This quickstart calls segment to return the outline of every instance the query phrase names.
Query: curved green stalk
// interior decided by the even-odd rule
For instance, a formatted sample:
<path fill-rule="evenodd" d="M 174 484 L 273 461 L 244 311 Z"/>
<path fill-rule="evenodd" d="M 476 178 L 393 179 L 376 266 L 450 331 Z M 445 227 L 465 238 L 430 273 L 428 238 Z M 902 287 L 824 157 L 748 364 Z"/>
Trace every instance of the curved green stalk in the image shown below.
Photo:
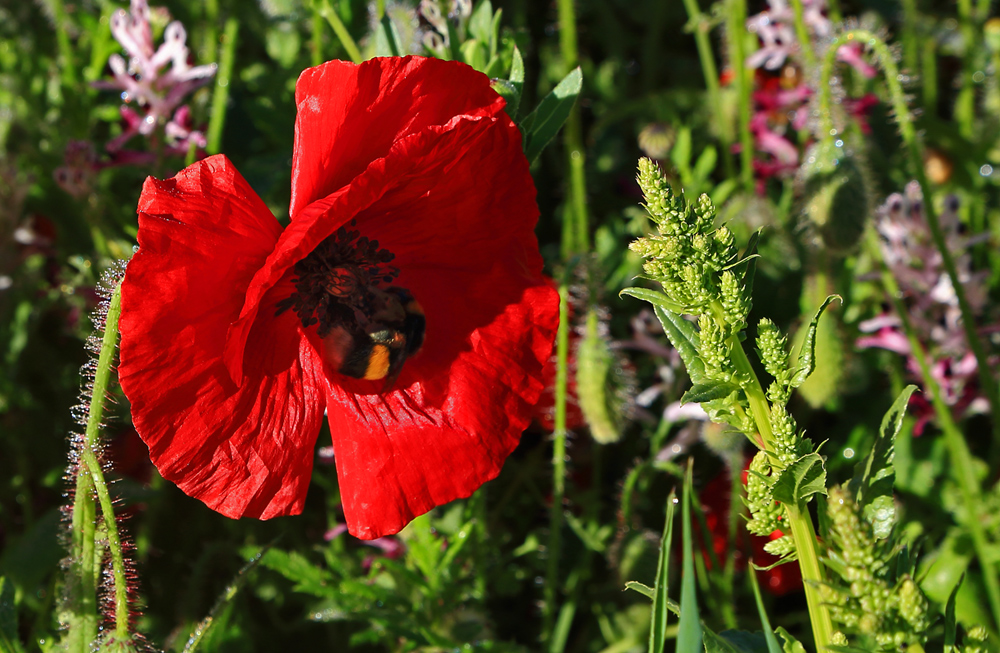
<path fill-rule="evenodd" d="M 355 64 L 360 64 L 363 60 L 362 55 L 356 43 L 343 23 L 336 9 L 330 5 L 329 0 L 316 0 L 315 8 L 330 24 L 345 50 L 348 55 Z M 384 6 L 382 11 L 378 12 L 378 20 L 381 16 L 384 11 Z"/>
<path fill-rule="evenodd" d="M 923 166 L 923 147 L 917 136 L 912 115 L 909 110 L 899 79 L 898 69 L 887 45 L 873 32 L 858 29 L 841 33 L 829 46 L 822 65 L 819 95 L 822 137 L 831 141 L 835 132 L 830 112 L 831 106 L 829 83 L 838 46 L 852 41 L 865 42 L 872 47 L 882 68 L 902 137 L 908 151 L 911 171 L 920 186 L 924 201 L 924 210 L 934 243 L 941 256 L 946 271 L 958 300 L 967 341 L 977 361 L 979 382 L 984 394 L 989 402 L 993 432 L 990 456 L 991 462 L 995 464 L 1000 460 L 1000 397 L 997 386 L 990 372 L 991 367 L 979 336 L 976 331 L 976 321 L 958 273 L 954 258 L 946 243 Z"/>

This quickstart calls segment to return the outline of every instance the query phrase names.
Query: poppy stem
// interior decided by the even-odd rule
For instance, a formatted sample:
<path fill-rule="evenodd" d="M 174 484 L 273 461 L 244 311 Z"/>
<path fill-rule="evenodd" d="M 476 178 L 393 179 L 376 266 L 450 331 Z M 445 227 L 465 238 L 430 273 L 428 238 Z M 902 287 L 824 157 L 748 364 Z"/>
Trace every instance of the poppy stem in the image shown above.
<path fill-rule="evenodd" d="M 570 193 L 564 214 L 565 225 L 562 247 L 564 259 L 590 250 L 588 218 L 586 200 L 585 153 L 580 105 L 578 101 L 573 106 L 563 131 L 564 146 L 569 174 Z M 564 73 L 568 73 L 578 64 L 578 44 L 574 0 L 559 0 L 558 5 L 560 47 Z"/>
<path fill-rule="evenodd" d="M 547 549 L 547 562 L 543 612 L 543 640 L 552 644 L 554 635 L 560 557 L 563 501 L 565 496 L 566 454 L 568 379 L 569 339 L 569 311 L 568 306 L 569 292 L 566 283 L 559 286 L 559 322 L 556 339 L 556 353 L 555 406 L 552 461 L 553 467 L 553 484 L 550 511 L 549 537 Z"/>

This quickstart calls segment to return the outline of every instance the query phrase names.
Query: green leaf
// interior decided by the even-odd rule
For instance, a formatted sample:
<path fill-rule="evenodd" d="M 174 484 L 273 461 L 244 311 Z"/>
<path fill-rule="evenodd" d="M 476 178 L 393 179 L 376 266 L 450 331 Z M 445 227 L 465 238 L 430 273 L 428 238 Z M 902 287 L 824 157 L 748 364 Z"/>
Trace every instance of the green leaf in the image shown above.
<path fill-rule="evenodd" d="M 493 10 L 490 0 L 482 0 L 476 7 L 471 14 L 468 25 L 469 32 L 472 37 L 484 44 L 489 44 L 492 34 Z"/>
<path fill-rule="evenodd" d="M 775 499 L 785 504 L 794 505 L 807 501 L 813 494 L 826 494 L 826 472 L 822 458 L 818 453 L 811 453 L 795 461 L 780 473 L 772 488 L 772 492 Z"/>
<path fill-rule="evenodd" d="M 759 616 L 763 630 L 763 634 L 766 645 L 766 649 L 768 653 L 782 653 L 776 638 L 775 637 L 764 606 L 763 604 L 755 569 L 751 565 L 748 571 Z"/>
<path fill-rule="evenodd" d="M 956 605 L 958 593 L 965 576 L 963 574 L 955 585 L 950 594 L 946 605 L 944 619 L 944 653 L 950 653 L 955 650 L 957 625 L 956 612 Z"/>
<path fill-rule="evenodd" d="M 567 119 L 581 91 L 582 85 L 582 72 L 578 66 L 566 76 L 538 105 L 530 114 L 523 119 L 520 125 L 524 138 L 524 151 L 529 162 L 533 162 L 545 147 L 557 134 Z"/>
<path fill-rule="evenodd" d="M 719 635 L 706 626 L 702 626 L 702 630 L 704 650 L 707 653 L 745 653 L 733 646 L 730 642 Z M 679 642 L 676 649 L 678 653 L 696 653 L 699 649 L 682 649 Z"/>
<path fill-rule="evenodd" d="M 227 622 L 231 609 L 233 600 L 245 582 L 250 571 L 256 567 L 265 556 L 274 552 L 263 549 L 247 563 L 241 569 L 233 580 L 222 592 L 210 612 L 198 625 L 192 632 L 182 653 L 194 653 L 199 650 L 201 645 L 211 640 L 212 632 Z"/>
<path fill-rule="evenodd" d="M 878 435 L 865 462 L 857 464 L 850 488 L 855 494 L 857 504 L 862 507 L 864 516 L 872 525 L 875 536 L 880 539 L 887 538 L 891 533 L 895 516 L 895 505 L 893 499 L 893 491 L 895 472 L 893 464 L 895 440 L 901 429 L 910 397 L 917 388 L 913 385 L 909 385 L 902 391 L 883 418 Z"/>
<path fill-rule="evenodd" d="M 802 385 L 815 369 L 815 350 L 816 334 L 820 317 L 829 305 L 835 300 L 843 301 L 839 295 L 830 295 L 820 307 L 808 327 L 805 339 L 801 347 L 797 366 L 792 376 L 790 383 L 791 387 L 796 388 Z"/>
<path fill-rule="evenodd" d="M 516 121 L 524 84 L 524 63 L 519 49 L 515 46 L 512 55 L 512 62 L 509 80 L 493 80 L 493 88 L 503 97 L 506 102 L 505 110 L 510 118 Z"/>
<path fill-rule="evenodd" d="M 760 632 L 751 632 L 739 630 L 726 630 L 718 633 L 718 637 L 726 641 L 733 649 L 742 653 L 780 653 L 780 650 L 770 651 L 765 634 Z"/>
<path fill-rule="evenodd" d="M 787 632 L 784 628 L 779 626 L 776 630 L 777 635 L 783 640 L 783 653 L 806 653 L 804 646 L 795 638 Z"/>
<path fill-rule="evenodd" d="M 682 306 L 673 301 L 663 292 L 640 287 L 629 287 L 620 291 L 619 296 L 624 295 L 634 297 L 648 302 L 652 304 L 663 308 L 674 313 L 683 313 L 684 310 Z"/>
<path fill-rule="evenodd" d="M 15 602 L 15 590 L 12 582 L 0 575 L 0 653 L 23 653 L 18 636 L 17 609 Z"/>
<path fill-rule="evenodd" d="M 740 387 L 733 383 L 714 380 L 709 381 L 697 384 L 691 387 L 681 398 L 681 404 L 694 403 L 701 403 L 720 399 L 724 399 L 739 391 Z"/>
<path fill-rule="evenodd" d="M 261 566 L 277 572 L 294 583 L 293 590 L 322 598 L 336 596 L 338 591 L 335 584 L 335 578 L 327 571 L 316 566 L 298 552 L 289 552 L 278 549 L 271 549 L 264 554 L 261 560 Z"/>
<path fill-rule="evenodd" d="M 681 585 L 681 608 L 676 647 L 677 653 L 695 653 L 701 650 L 703 638 L 697 599 L 691 522 L 691 506 L 693 460 L 689 459 L 682 499 L 682 530 L 683 550 Z"/>
<path fill-rule="evenodd" d="M 700 337 L 694 324 L 683 318 L 681 314 L 671 311 L 660 306 L 654 305 L 654 311 L 671 343 L 678 352 L 693 383 L 703 383 L 708 380 L 703 363 L 698 353 Z"/>
<path fill-rule="evenodd" d="M 653 601 L 650 630 L 649 647 L 649 653 L 660 653 L 664 650 L 669 606 L 668 592 L 669 580 L 669 563 L 676 498 L 676 493 L 672 490 L 666 501 L 666 519 L 660 545 L 655 586 L 652 597 Z"/>
<path fill-rule="evenodd" d="M 696 183 L 700 186 L 704 183 L 715 168 L 717 161 L 717 152 L 714 147 L 708 146 L 702 151 L 697 160 L 692 174 Z"/>
<path fill-rule="evenodd" d="M 682 126 L 677 132 L 675 143 L 670 154 L 671 160 L 684 178 L 682 181 L 684 186 L 690 186 L 690 165 L 692 145 L 691 132 L 690 127 Z"/>
<path fill-rule="evenodd" d="M 400 39 L 399 35 L 394 25 L 387 14 L 384 14 L 375 31 L 375 50 L 376 56 L 401 56 L 401 51 L 399 47 Z"/>
<path fill-rule="evenodd" d="M 755 273 L 756 261 L 758 257 L 757 251 L 762 228 L 756 230 L 749 238 L 741 260 L 733 268 L 733 272 L 738 278 L 742 276 L 744 284 L 744 299 L 750 302 L 752 298 L 752 290 Z"/>

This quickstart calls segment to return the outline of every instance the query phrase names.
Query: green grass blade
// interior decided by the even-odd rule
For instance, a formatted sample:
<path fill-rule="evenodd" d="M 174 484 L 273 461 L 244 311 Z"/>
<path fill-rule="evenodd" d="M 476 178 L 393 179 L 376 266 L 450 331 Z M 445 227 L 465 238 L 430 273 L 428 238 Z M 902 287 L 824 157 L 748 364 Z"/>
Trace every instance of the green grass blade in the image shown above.
<path fill-rule="evenodd" d="M 748 570 L 752 588 L 762 628 L 767 645 L 768 653 L 782 653 L 782 649 L 775 636 L 769 621 L 765 608 L 763 604 L 758 582 L 756 576 L 756 570 L 751 564 Z"/>
<path fill-rule="evenodd" d="M 693 546 L 692 542 L 691 523 L 692 465 L 689 460 L 682 499 L 682 529 L 683 553 L 681 587 L 681 611 L 676 649 L 677 653 L 699 653 L 702 649 L 702 632 L 696 594 Z"/>
<path fill-rule="evenodd" d="M 668 582 L 669 559 L 672 537 L 672 527 L 676 502 L 676 493 L 672 491 L 667 499 L 666 517 L 658 559 L 656 580 L 652 595 L 653 602 L 649 643 L 649 653 L 658 653 L 663 651 L 666 639 L 666 630 L 669 614 Z M 633 587 L 637 592 L 642 590 Z"/>

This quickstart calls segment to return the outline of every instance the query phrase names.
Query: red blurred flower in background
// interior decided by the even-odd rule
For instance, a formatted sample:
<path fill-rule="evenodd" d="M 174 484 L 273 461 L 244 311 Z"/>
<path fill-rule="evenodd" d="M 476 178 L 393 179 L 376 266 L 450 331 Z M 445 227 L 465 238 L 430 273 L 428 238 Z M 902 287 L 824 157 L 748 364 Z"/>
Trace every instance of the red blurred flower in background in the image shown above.
<path fill-rule="evenodd" d="M 736 547 L 732 546 L 729 540 L 729 518 L 731 487 L 729 472 L 725 469 L 708 483 L 699 495 L 707 526 L 712 535 L 712 547 L 719 561 L 724 561 L 730 556 L 734 557 L 736 570 L 746 568 L 746 538 L 749 538 L 753 565 L 766 568 L 780 559 L 764 550 L 766 544 L 783 536 L 783 532 L 775 530 L 767 538 L 746 532 L 745 520 L 741 518 L 736 533 Z M 798 564 L 788 563 L 760 571 L 762 586 L 774 596 L 781 596 L 803 589 L 802 579 Z M 743 470 L 743 484 L 746 484 L 748 460 Z M 712 565 L 706 553 L 705 558 L 707 567 Z"/>
<path fill-rule="evenodd" d="M 226 516 L 268 518 L 301 512 L 310 478 L 316 440 L 325 411 L 330 425 L 345 516 L 351 534 L 368 539 L 397 532 L 416 515 L 470 493 L 495 475 L 516 445 L 542 389 L 542 368 L 550 356 L 557 319 L 557 295 L 545 281 L 534 228 L 539 213 L 519 133 L 487 77 L 460 63 L 410 57 L 372 60 L 358 65 L 335 61 L 305 71 L 298 81 L 290 224 L 284 230 L 225 156 L 213 156 L 164 181 L 147 179 L 139 204 L 139 249 L 128 268 L 122 288 L 120 381 L 132 405 L 133 421 L 161 475 Z M 382 298 L 390 308 L 414 298 L 422 307 L 427 326 L 420 353 L 387 374 L 345 375 L 343 334 L 380 319 L 373 304 L 349 298 Z M 375 364 L 377 347 L 368 342 L 368 360 Z M 394 331 L 386 348 L 403 337 Z"/>

